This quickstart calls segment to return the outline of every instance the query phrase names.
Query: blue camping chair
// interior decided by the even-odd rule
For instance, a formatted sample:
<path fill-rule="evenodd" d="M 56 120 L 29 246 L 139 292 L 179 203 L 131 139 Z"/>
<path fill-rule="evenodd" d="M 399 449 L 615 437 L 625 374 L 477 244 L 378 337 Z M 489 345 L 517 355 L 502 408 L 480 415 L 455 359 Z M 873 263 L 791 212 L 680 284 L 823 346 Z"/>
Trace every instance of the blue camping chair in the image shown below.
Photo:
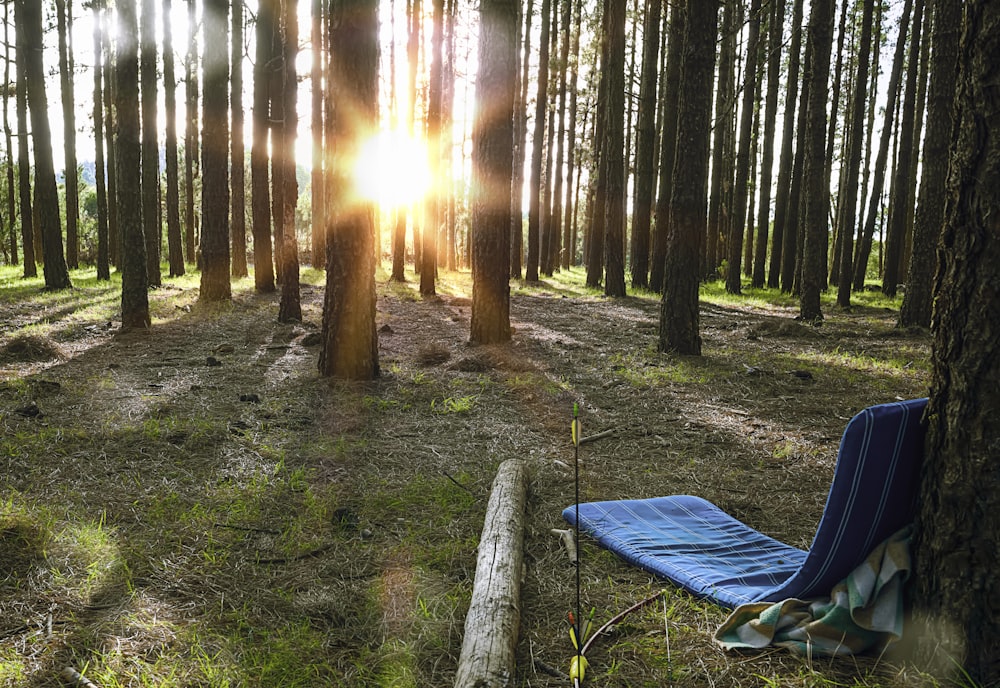
<path fill-rule="evenodd" d="M 646 499 L 585 503 L 579 505 L 580 530 L 594 537 L 598 543 L 636 566 L 670 580 L 694 594 L 730 608 L 749 602 L 768 602 L 825 595 L 863 560 L 874 547 L 913 520 L 925 429 L 921 421 L 926 399 L 876 405 L 859 412 L 848 424 L 841 441 L 834 478 L 821 521 L 808 553 L 762 534 L 697 496 L 683 495 Z M 563 517 L 574 525 L 576 508 L 572 505 L 563 511 Z"/>

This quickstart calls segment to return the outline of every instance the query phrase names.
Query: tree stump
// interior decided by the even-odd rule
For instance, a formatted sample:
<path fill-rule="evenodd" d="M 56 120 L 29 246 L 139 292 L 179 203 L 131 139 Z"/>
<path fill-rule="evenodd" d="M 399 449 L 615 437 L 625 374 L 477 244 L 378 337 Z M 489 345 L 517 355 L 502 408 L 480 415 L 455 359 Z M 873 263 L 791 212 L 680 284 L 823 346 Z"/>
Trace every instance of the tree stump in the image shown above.
<path fill-rule="evenodd" d="M 491 493 L 479 546 L 472 599 L 466 619 L 464 636 L 454 688 L 499 688 L 514 684 L 515 650 L 519 631 L 520 609 L 520 588 L 524 560 L 523 545 L 524 513 L 527 489 L 527 470 L 523 461 L 510 459 L 500 464 Z"/>

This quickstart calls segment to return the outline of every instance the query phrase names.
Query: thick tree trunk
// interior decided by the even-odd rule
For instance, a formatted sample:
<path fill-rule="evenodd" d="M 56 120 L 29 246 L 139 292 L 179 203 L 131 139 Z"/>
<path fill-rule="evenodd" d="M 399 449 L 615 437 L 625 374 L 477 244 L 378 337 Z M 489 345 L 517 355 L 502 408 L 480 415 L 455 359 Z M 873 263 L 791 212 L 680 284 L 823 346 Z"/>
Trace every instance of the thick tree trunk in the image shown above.
<path fill-rule="evenodd" d="M 116 167 L 120 174 L 116 207 L 122 242 L 121 264 L 122 286 L 122 330 L 150 327 L 144 234 L 142 222 L 141 177 L 141 135 L 139 113 L 138 25 L 135 0 L 118 0 L 116 6 L 119 20 L 116 58 L 115 109 L 117 116 L 117 136 L 115 144 Z"/>
<path fill-rule="evenodd" d="M 608 16 L 605 22 L 608 60 L 605 69 L 609 76 L 605 145 L 604 156 L 607 161 L 607 192 L 605 225 L 605 270 L 604 291 L 607 296 L 622 297 L 626 296 L 625 279 L 624 235 L 625 231 L 625 145 L 624 141 L 625 115 L 625 3 L 609 1 L 604 5 Z"/>
<path fill-rule="evenodd" d="M 379 376 L 378 345 L 375 323 L 374 205 L 357 197 L 352 174 L 353 160 L 362 141 L 377 128 L 378 76 L 378 0 L 333 0 L 328 37 L 330 53 L 330 85 L 343 107 L 332 108 L 327 119 L 327 153 L 331 168 L 326 198 L 334 209 L 327 231 L 327 273 L 319 370 L 321 375 L 347 379 L 368 380 Z"/>
<path fill-rule="evenodd" d="M 479 542 L 475 579 L 454 686 L 458 688 L 501 688 L 511 685 L 515 671 L 515 655 L 520 623 L 522 570 L 524 566 L 524 529 L 528 482 L 527 470 L 524 462 L 512 459 L 501 463 L 492 487 L 483 529 Z"/>
<path fill-rule="evenodd" d="M 15 7 L 15 21 L 20 55 L 24 57 L 27 86 L 27 96 L 30 113 L 35 164 L 35 200 L 41 231 L 45 285 L 47 289 L 63 289 L 72 287 L 64 255 L 58 197 L 52 151 L 51 131 L 48 118 L 48 104 L 44 80 L 44 69 L 41 50 L 34 48 L 43 44 L 41 5 L 35 1 L 17 0 Z"/>
<path fill-rule="evenodd" d="M 700 255 L 707 227 L 707 207 L 705 193 L 708 180 L 709 150 L 712 104 L 712 91 L 717 33 L 717 10 L 714 3 L 688 2 L 681 85 L 678 94 L 678 112 L 677 155 L 673 170 L 673 192 L 664 287 L 659 326 L 659 350 L 691 355 L 700 355 L 699 313 Z"/>
<path fill-rule="evenodd" d="M 825 257 L 828 249 L 828 228 L 829 190 L 826 185 L 828 180 L 825 170 L 828 85 L 830 73 L 830 56 L 833 43 L 833 25 L 835 13 L 835 0 L 813 0 L 808 30 L 807 61 L 805 75 L 808 83 L 803 89 L 808 93 L 805 154 L 803 176 L 804 220 L 804 237 L 800 303 L 800 318 L 804 321 L 814 321 L 822 318 L 820 294 L 826 281 Z"/>
<path fill-rule="evenodd" d="M 275 18 L 272 2 L 260 2 L 257 14 L 252 116 L 253 126 L 251 150 L 251 200 L 252 230 L 254 242 L 254 275 L 256 292 L 269 293 L 275 291 L 275 285 L 271 233 L 271 220 L 268 163 L 268 139 L 270 127 L 270 85 L 273 55 L 271 43 Z"/>
<path fill-rule="evenodd" d="M 313 0 L 311 6 L 311 29 L 312 61 L 310 77 L 311 91 L 311 131 L 313 148 L 311 178 L 311 264 L 316 268 L 321 269 L 325 268 L 325 244 L 324 199 L 323 118 L 323 62 L 325 54 L 323 39 L 324 10 L 326 3 L 321 0 Z M 390 69 L 394 70 L 395 66 L 391 64 Z"/>
<path fill-rule="evenodd" d="M 200 287 L 200 299 L 206 301 L 228 301 L 231 297 L 229 239 L 229 161 L 228 82 L 229 66 L 228 37 L 229 29 L 227 0 L 206 0 L 204 7 L 204 26 L 206 38 L 203 60 L 203 80 L 204 88 L 202 126 L 202 218 L 201 247 L 202 269 Z"/>
<path fill-rule="evenodd" d="M 1000 119 L 1000 103 L 995 86 L 1000 78 L 1000 5 L 994 2 L 966 0 L 959 48 L 956 108 L 957 139 L 952 149 L 942 241 L 939 246 L 940 267 L 935 278 L 933 373 L 927 414 L 928 428 L 914 544 L 913 625 L 921 635 L 917 654 L 944 683 L 990 686 L 1000 684 L 1000 578 L 996 574 L 996 553 L 1000 547 L 1000 472 L 997 461 L 1000 433 L 996 410 L 1000 405 L 1000 358 L 997 354 L 996 324 L 1000 321 L 1000 302 L 991 286 L 1000 283 L 1000 143 L 989 125 Z"/>
<path fill-rule="evenodd" d="M 937 261 L 935 251 L 944 216 L 945 195 L 941 191 L 945 186 L 948 170 L 948 151 L 953 124 L 953 103 L 956 84 L 962 3 L 958 0 L 934 0 L 932 4 L 933 14 L 932 42 L 933 52 L 927 108 L 927 123 L 919 199 L 915 217 L 913 249 L 907 280 L 907 287 L 900 310 L 900 325 L 927 327 L 931 323 L 933 277 Z"/>
<path fill-rule="evenodd" d="M 517 58 L 513 37 L 517 29 L 517 14 L 514 0 L 490 0 L 481 4 L 481 29 L 478 59 L 479 69 L 476 85 L 476 115 L 473 132 L 472 165 L 473 169 L 471 246 L 472 252 L 473 295 L 470 341 L 480 344 L 502 343 L 510 340 L 509 244 L 511 181 L 514 155 L 510 145 L 513 135 L 513 119 Z"/>
<path fill-rule="evenodd" d="M 172 278 L 186 273 L 183 249 L 183 240 L 180 219 L 178 150 L 176 112 L 176 85 L 171 22 L 167 21 L 163 23 L 163 71 L 166 113 L 165 122 L 166 212 L 169 274 Z M 170 17 L 172 13 L 172 0 L 163 0 L 162 13 L 164 17 Z"/>
<path fill-rule="evenodd" d="M 295 212 L 298 198 L 298 187 L 296 173 L 297 103 L 298 83 L 296 65 L 298 50 L 298 0 L 284 0 L 283 8 L 284 16 L 283 24 L 284 30 L 282 43 L 284 75 L 281 97 L 283 101 L 282 146 L 281 162 L 283 167 L 280 177 L 281 185 L 282 242 L 279 252 L 280 259 L 281 293 L 278 317 L 279 322 L 301 321 L 302 317 L 300 297 L 300 272 Z"/>

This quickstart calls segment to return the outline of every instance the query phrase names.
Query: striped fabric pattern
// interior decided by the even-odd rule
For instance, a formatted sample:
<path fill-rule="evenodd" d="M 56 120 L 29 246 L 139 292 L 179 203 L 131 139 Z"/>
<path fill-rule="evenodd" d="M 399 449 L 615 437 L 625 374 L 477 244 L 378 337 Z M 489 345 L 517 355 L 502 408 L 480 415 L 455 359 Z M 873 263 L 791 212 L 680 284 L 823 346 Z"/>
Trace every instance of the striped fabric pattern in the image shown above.
<path fill-rule="evenodd" d="M 925 428 L 920 421 L 927 399 L 880 404 L 861 411 L 847 425 L 840 446 L 834 478 L 824 512 L 808 553 L 765 535 L 729 515 L 706 500 L 688 494 L 640 500 L 620 500 L 579 504 L 580 530 L 632 564 L 671 581 L 694 594 L 730 608 L 750 602 L 767 602 L 826 595 L 878 545 L 913 519 Z M 574 525 L 576 508 L 572 505 L 563 510 L 563 517 Z"/>

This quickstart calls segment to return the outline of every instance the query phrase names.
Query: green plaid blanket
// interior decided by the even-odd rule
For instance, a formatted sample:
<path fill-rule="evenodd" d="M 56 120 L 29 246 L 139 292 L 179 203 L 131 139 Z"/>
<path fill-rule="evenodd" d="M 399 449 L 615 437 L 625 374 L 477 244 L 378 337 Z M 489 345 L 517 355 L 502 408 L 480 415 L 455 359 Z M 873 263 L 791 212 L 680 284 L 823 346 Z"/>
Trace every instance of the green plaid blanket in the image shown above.
<path fill-rule="evenodd" d="M 908 526 L 877 546 L 864 561 L 833 588 L 828 599 L 805 600 L 789 599 L 774 603 L 762 602 L 745 604 L 737 607 L 717 631 L 715 638 L 724 649 L 758 649 L 770 646 L 786 647 L 795 652 L 814 656 L 856 654 L 872 649 L 880 650 L 901 637 L 903 622 L 903 587 L 910 570 L 909 543 L 912 528 Z"/>

